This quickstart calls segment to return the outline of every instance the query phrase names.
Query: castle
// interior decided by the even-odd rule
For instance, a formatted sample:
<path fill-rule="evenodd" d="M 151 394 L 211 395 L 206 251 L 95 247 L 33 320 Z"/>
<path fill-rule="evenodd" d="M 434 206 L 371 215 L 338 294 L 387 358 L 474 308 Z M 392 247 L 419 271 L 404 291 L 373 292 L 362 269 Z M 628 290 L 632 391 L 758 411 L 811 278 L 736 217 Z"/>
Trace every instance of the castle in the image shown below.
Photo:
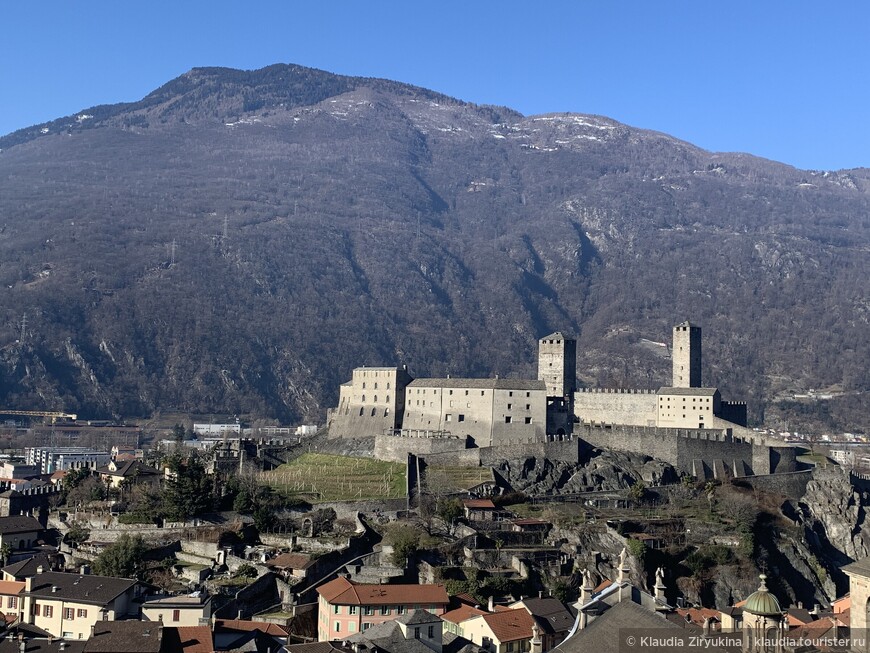
<path fill-rule="evenodd" d="M 576 379 L 576 340 L 557 332 L 538 340 L 538 379 L 413 378 L 404 367 L 364 367 L 353 369 L 352 379 L 340 387 L 339 405 L 328 416 L 330 438 L 376 437 L 375 454 L 383 458 L 403 459 L 407 453 L 441 457 L 462 464 L 478 464 L 524 445 L 530 455 L 540 455 L 553 459 L 577 458 L 577 446 L 542 446 L 583 441 L 599 447 L 632 451 L 662 458 L 686 472 L 700 477 L 739 476 L 792 470 L 794 455 L 787 447 L 769 448 L 756 433 L 746 428 L 746 404 L 724 401 L 716 387 L 703 387 L 701 376 L 701 328 L 686 321 L 673 328 L 672 385 L 652 390 L 577 389 Z"/>

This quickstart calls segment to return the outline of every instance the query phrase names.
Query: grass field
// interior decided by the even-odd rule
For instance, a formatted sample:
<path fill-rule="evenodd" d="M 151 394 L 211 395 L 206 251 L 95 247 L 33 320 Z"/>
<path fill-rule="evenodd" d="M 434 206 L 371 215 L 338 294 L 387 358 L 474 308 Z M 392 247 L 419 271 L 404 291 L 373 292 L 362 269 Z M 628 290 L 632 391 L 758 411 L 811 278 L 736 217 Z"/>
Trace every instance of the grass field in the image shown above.
<path fill-rule="evenodd" d="M 264 472 L 262 478 L 265 483 L 289 495 L 296 495 L 312 501 L 337 501 L 358 499 L 397 498 L 406 496 L 406 470 L 405 465 L 371 459 L 313 453 L 306 453 L 296 459 L 269 472 Z"/>
<path fill-rule="evenodd" d="M 488 467 L 461 467 L 429 466 L 426 471 L 426 479 L 429 490 L 448 491 L 458 491 L 467 490 L 481 483 L 494 480 L 492 469 Z"/>

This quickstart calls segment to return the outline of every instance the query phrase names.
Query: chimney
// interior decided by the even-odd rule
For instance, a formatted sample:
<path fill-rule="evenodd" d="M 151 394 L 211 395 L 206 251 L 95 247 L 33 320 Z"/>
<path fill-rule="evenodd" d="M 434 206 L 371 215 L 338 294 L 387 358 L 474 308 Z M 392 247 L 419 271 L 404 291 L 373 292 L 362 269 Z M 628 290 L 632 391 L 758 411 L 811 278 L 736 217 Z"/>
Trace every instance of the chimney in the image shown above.
<path fill-rule="evenodd" d="M 51 593 L 56 593 L 58 590 L 59 589 L 58 586 L 54 585 L 52 585 L 51 591 L 53 592 Z"/>
<path fill-rule="evenodd" d="M 83 575 L 87 575 L 90 573 L 90 569 L 89 565 L 83 563 L 80 567 L 80 574 Z"/>
<path fill-rule="evenodd" d="M 41 564 L 37 566 L 36 571 L 37 574 L 41 574 L 44 572 L 44 568 Z"/>
<path fill-rule="evenodd" d="M 63 640 L 62 639 L 59 643 L 58 648 L 60 650 L 65 650 L 66 646 L 66 642 Z"/>
<path fill-rule="evenodd" d="M 488 602 L 487 609 L 490 613 L 494 612 L 494 604 L 493 597 L 492 595 L 488 598 Z"/>

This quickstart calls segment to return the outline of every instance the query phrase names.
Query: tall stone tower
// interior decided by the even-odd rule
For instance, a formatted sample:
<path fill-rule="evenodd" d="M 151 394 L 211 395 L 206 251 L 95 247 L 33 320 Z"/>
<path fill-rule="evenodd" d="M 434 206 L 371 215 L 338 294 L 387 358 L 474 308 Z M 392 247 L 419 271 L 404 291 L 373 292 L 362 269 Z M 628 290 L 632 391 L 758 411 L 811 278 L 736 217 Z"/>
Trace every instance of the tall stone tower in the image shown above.
<path fill-rule="evenodd" d="M 673 374 L 672 386 L 682 388 L 697 388 L 702 387 L 701 369 L 702 362 L 701 347 L 701 327 L 692 325 L 687 321 L 674 327 L 673 332 L 673 343 L 672 352 Z"/>
<path fill-rule="evenodd" d="M 539 340 L 538 379 L 546 382 L 547 397 L 558 397 L 570 402 L 576 389 L 576 340 L 566 337 L 560 332 L 555 332 Z"/>

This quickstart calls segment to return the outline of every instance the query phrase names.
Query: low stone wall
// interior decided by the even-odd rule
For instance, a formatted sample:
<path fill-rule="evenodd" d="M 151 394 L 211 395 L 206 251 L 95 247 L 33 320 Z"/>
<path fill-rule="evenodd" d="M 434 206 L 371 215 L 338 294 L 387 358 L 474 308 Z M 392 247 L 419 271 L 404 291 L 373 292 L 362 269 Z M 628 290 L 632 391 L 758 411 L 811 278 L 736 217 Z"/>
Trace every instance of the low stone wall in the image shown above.
<path fill-rule="evenodd" d="M 807 484 L 812 479 L 813 470 L 802 471 L 742 477 L 733 479 L 732 483 L 746 486 L 763 491 L 779 493 L 786 497 L 793 499 L 800 499 L 806 492 Z"/>

